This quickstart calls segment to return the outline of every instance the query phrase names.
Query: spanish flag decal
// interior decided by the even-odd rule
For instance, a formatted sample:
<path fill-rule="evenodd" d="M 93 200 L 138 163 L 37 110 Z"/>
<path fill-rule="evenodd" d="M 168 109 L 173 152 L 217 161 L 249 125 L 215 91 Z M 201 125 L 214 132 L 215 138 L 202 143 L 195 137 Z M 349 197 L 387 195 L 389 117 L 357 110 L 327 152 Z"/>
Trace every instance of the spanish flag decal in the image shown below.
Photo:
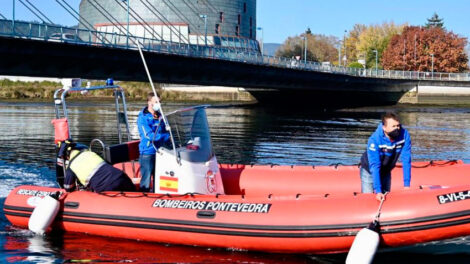
<path fill-rule="evenodd" d="M 161 176 L 160 177 L 160 185 L 159 183 L 160 189 L 161 191 L 165 191 L 178 192 L 178 178 L 173 177 Z"/>

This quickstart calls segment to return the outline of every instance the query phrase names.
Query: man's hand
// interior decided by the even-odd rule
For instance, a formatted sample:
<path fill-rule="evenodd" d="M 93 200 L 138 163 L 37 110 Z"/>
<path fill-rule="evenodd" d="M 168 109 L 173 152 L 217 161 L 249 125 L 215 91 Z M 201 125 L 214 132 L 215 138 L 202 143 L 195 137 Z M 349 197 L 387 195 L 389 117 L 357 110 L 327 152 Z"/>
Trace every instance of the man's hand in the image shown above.
<path fill-rule="evenodd" d="M 377 193 L 376 195 L 376 199 L 380 202 L 383 200 L 385 200 L 385 195 L 382 193 Z"/>

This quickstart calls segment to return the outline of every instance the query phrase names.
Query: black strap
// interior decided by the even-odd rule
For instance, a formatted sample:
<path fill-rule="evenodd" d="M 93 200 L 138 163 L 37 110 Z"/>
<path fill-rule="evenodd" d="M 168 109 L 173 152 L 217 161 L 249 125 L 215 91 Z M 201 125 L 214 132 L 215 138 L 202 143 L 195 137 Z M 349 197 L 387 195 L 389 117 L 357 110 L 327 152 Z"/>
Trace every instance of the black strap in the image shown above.
<path fill-rule="evenodd" d="M 88 151 L 87 149 L 83 149 L 79 151 L 81 153 L 79 153 L 74 157 L 70 160 L 69 161 L 67 166 L 66 169 L 69 169 L 72 163 L 77 157 L 83 153 L 83 152 Z M 73 151 L 72 149 L 71 153 Z"/>

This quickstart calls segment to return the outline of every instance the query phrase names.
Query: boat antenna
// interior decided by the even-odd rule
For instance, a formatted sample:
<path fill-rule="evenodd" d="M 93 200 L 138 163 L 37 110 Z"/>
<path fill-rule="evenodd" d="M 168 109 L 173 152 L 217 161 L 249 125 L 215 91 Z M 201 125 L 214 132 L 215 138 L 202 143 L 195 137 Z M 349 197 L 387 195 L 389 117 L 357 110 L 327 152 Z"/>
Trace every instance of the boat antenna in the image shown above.
<path fill-rule="evenodd" d="M 150 73 L 143 53 L 140 41 L 135 41 L 136 46 L 137 46 L 143 63 L 153 92 L 157 100 L 157 102 L 160 106 L 160 111 L 167 131 L 169 131 L 173 148 L 175 152 L 175 157 L 177 157 L 177 161 L 179 162 L 179 158 L 176 154 L 176 148 L 175 143 L 173 139 L 173 137 L 170 126 L 166 117 L 164 113 L 163 108 L 160 102 L 160 98 L 159 98 L 157 93 Z"/>

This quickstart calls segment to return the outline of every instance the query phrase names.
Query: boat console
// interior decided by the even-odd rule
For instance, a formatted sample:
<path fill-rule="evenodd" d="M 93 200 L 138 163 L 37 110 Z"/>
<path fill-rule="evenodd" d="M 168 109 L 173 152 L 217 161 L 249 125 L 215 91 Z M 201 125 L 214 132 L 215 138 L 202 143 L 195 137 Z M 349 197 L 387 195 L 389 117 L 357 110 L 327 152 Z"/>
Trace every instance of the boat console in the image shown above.
<path fill-rule="evenodd" d="M 213 151 L 212 146 L 209 127 L 205 109 L 209 106 L 203 105 L 183 109 L 167 114 L 167 118 L 172 132 L 174 144 L 174 148 L 164 146 L 157 150 L 155 176 L 154 180 L 155 192 L 159 193 L 163 192 L 183 194 L 184 193 L 200 193 L 207 194 L 218 193 L 223 194 L 224 190 L 217 160 Z"/>

